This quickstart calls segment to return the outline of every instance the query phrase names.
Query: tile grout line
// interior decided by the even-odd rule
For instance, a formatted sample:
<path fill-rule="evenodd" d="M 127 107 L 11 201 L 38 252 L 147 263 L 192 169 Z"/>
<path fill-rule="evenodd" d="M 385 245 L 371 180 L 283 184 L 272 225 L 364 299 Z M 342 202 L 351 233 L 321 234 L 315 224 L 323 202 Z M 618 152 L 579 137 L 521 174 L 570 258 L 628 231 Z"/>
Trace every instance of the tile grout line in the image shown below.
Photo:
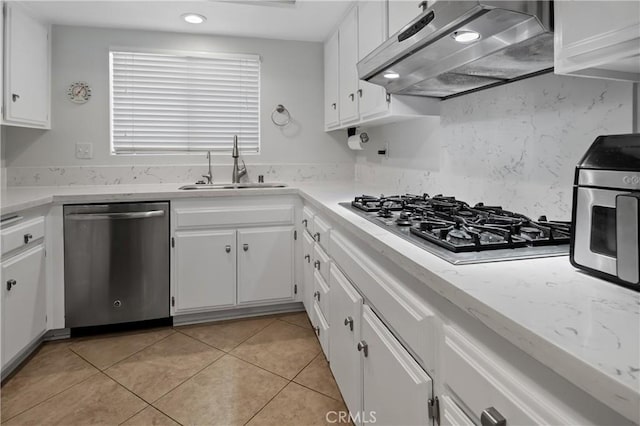
<path fill-rule="evenodd" d="M 118 361 L 111 364 L 103 369 L 102 369 L 95 365 L 90 361 L 80 354 L 74 351 L 71 347 L 72 344 L 69 345 L 68 349 L 75 354 L 100 371 L 103 372 L 119 363 L 128 359 L 140 352 L 166 339 L 176 332 L 172 328 L 171 333 L 148 345 Z M 111 376 L 106 375 L 110 378 Z"/>
<path fill-rule="evenodd" d="M 296 378 L 312 363 L 318 358 L 322 356 L 325 362 L 327 362 L 322 351 L 292 379 L 293 382 L 308 389 L 330 398 L 339 402 L 344 403 L 344 399 L 338 387 L 338 391 L 340 392 L 341 399 L 337 399 L 332 396 L 306 385 L 296 381 Z M 329 373 L 334 381 L 335 383 L 335 378 L 329 367 Z"/>
<path fill-rule="evenodd" d="M 300 327 L 304 329 L 312 329 L 311 327 L 307 326 L 303 326 L 299 324 L 291 322 L 281 318 L 277 318 L 277 320 L 284 322 L 288 324 L 293 325 Z M 310 323 L 309 324 L 310 326 Z"/>
<path fill-rule="evenodd" d="M 294 378 L 302 371 L 310 365 L 317 356 L 317 355 L 308 363 L 291 379 L 287 379 L 288 383 L 268 401 L 243 425 L 245 426 L 263 410 L 270 403 L 287 387 L 292 383 Z M 269 370 L 264 370 L 267 371 Z"/>
<path fill-rule="evenodd" d="M 213 348 L 221 351 L 228 354 L 237 347 L 244 343 L 251 338 L 265 329 L 269 326 L 273 324 L 279 318 L 275 318 L 269 323 L 252 334 L 245 339 L 240 342 L 228 351 L 217 347 L 196 337 L 190 335 L 185 333 L 178 329 L 174 328 L 174 331 L 178 332 L 188 337 L 192 338 Z M 255 317 L 256 319 L 260 319 L 262 317 Z M 207 327 L 206 323 L 202 327 Z M 214 325 L 215 323 L 210 324 Z"/>
<path fill-rule="evenodd" d="M 78 382 L 71 385 L 39 402 L 31 407 L 26 409 L 15 415 L 7 419 L 2 419 L 2 425 L 9 421 L 33 409 L 64 392 L 86 381 L 96 375 L 103 372 L 91 365 L 96 371 L 94 372 L 84 379 Z"/>

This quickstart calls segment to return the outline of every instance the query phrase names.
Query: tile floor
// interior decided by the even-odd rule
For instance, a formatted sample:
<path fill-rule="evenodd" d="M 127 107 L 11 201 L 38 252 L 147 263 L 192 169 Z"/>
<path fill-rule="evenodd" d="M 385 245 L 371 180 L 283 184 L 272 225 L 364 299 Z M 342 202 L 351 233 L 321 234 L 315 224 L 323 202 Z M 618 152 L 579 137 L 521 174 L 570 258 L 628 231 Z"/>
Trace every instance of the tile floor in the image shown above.
<path fill-rule="evenodd" d="M 121 425 L 325 425 L 327 412 L 347 410 L 305 312 L 290 314 L 124 333 L 47 343 L 1 388 L 1 425 L 93 425 L 98 424 Z"/>

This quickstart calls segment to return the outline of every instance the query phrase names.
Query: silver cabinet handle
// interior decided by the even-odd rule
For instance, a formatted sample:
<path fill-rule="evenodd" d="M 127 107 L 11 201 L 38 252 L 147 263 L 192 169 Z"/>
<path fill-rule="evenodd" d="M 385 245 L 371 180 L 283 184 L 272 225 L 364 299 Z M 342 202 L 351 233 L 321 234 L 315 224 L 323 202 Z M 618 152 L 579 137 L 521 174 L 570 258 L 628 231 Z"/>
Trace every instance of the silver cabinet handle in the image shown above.
<path fill-rule="evenodd" d="M 347 325 L 350 327 L 350 331 L 353 331 L 354 327 L 354 321 L 352 317 L 350 316 L 348 316 L 344 321 L 344 325 L 347 326 Z"/>
<path fill-rule="evenodd" d="M 314 263 L 315 270 L 316 268 L 319 272 L 320 270 L 320 262 L 321 261 L 317 260 Z"/>
<path fill-rule="evenodd" d="M 304 258 L 309 264 L 311 259 L 309 254 L 308 254 L 304 256 Z"/>
<path fill-rule="evenodd" d="M 355 100 L 355 94 L 353 93 L 351 93 L 348 95 L 352 102 L 353 101 Z"/>
<path fill-rule="evenodd" d="M 505 418 L 498 412 L 498 410 L 493 407 L 489 407 L 482 412 L 481 417 L 481 426 L 506 426 L 507 423 Z"/>
<path fill-rule="evenodd" d="M 245 252 L 249 250 L 249 245 L 247 244 L 243 244 L 243 249 Z"/>
<path fill-rule="evenodd" d="M 308 226 L 308 221 L 307 219 L 303 219 L 302 222 L 303 225 L 306 229 Z"/>
<path fill-rule="evenodd" d="M 426 10 L 428 7 L 428 3 L 427 1 L 424 1 L 420 2 L 418 7 L 422 9 L 422 11 L 426 11 Z"/>
<path fill-rule="evenodd" d="M 17 94 L 12 94 L 12 101 L 15 102 L 21 97 Z"/>
<path fill-rule="evenodd" d="M 363 352 L 364 356 L 367 357 L 368 357 L 368 345 L 365 340 L 361 340 L 357 345 L 357 349 L 359 352 Z"/>
<path fill-rule="evenodd" d="M 313 296 L 319 303 L 320 299 L 320 293 L 319 291 L 315 291 L 313 295 Z"/>
<path fill-rule="evenodd" d="M 16 284 L 17 286 L 17 281 L 13 279 L 11 279 L 6 282 L 7 290 L 10 291 Z"/>
<path fill-rule="evenodd" d="M 334 111 L 337 107 L 337 104 L 335 103 L 332 103 L 331 105 L 333 110 L 334 108 Z"/>
<path fill-rule="evenodd" d="M 141 219 L 157 217 L 161 217 L 165 215 L 165 210 L 152 210 L 154 211 L 132 212 L 110 213 L 93 213 L 71 214 L 66 215 L 65 218 L 76 220 L 94 220 L 117 219 Z"/>
<path fill-rule="evenodd" d="M 32 234 L 28 233 L 24 235 L 24 244 L 28 244 L 31 239 L 33 238 Z"/>
<path fill-rule="evenodd" d="M 226 245 L 225 248 L 226 253 L 230 253 L 231 251 L 231 247 L 230 245 Z"/>
<path fill-rule="evenodd" d="M 358 89 L 357 94 L 358 92 L 358 94 L 361 99 L 363 95 L 363 91 L 362 89 Z"/>
<path fill-rule="evenodd" d="M 318 242 L 320 241 L 320 234 L 321 233 L 317 232 L 313 235 L 313 239 Z"/>
<path fill-rule="evenodd" d="M 314 329 L 317 336 L 320 336 L 320 327 L 318 326 L 314 326 Z"/>

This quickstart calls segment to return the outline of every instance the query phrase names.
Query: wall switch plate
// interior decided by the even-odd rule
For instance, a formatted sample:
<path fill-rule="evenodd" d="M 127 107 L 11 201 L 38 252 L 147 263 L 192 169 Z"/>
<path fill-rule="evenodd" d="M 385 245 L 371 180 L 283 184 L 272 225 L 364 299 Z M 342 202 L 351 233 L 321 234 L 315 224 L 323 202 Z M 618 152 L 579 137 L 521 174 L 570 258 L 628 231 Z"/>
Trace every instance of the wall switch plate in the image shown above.
<path fill-rule="evenodd" d="M 76 143 L 76 158 L 81 159 L 91 159 L 93 156 L 92 148 L 92 144 L 90 143 Z"/>

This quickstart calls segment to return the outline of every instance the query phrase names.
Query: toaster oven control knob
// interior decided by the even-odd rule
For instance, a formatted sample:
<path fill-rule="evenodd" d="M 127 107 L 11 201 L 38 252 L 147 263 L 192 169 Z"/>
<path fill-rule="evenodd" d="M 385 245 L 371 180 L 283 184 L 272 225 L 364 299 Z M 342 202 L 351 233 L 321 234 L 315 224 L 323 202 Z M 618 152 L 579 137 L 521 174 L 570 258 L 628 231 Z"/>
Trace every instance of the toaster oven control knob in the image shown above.
<path fill-rule="evenodd" d="M 115 300 L 113 303 L 114 308 L 118 308 L 122 307 L 122 302 L 119 300 Z"/>

